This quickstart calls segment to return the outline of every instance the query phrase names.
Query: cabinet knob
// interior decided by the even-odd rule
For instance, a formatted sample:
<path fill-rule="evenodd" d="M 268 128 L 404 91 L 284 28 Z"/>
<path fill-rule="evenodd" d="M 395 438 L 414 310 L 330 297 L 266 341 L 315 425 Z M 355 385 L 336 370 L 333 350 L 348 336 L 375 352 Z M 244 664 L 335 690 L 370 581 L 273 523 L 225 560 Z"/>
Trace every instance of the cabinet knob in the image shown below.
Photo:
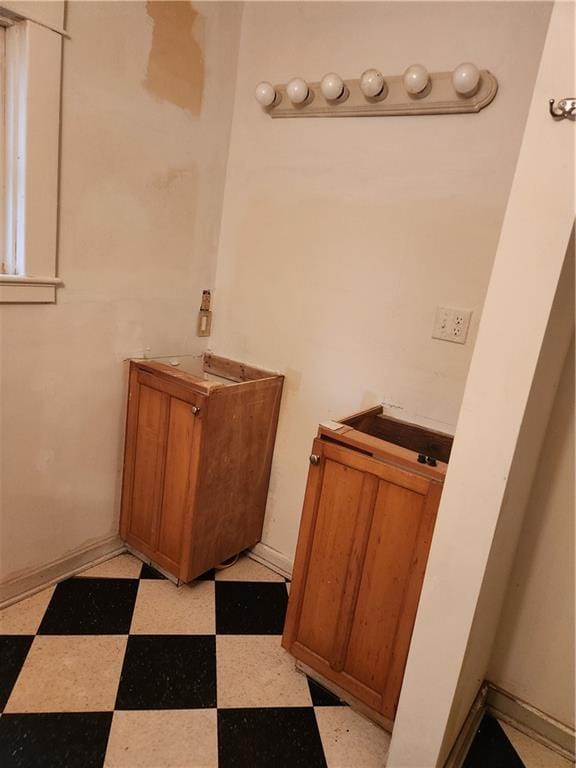
<path fill-rule="evenodd" d="M 193 405 L 191 409 L 193 414 L 194 415 L 198 415 L 200 412 L 200 407 L 195 405 Z"/>
<path fill-rule="evenodd" d="M 315 466 L 320 464 L 320 456 L 316 454 L 312 454 L 309 458 L 310 464 L 314 465 Z"/>

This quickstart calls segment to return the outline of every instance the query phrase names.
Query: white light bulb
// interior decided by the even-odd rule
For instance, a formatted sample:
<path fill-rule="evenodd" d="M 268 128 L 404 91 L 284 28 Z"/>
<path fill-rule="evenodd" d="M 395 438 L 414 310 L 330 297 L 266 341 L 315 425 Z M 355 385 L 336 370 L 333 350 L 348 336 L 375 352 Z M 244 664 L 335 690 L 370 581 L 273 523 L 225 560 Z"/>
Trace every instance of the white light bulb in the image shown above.
<path fill-rule="evenodd" d="M 276 91 L 272 84 L 266 81 L 262 81 L 256 86 L 255 95 L 256 99 L 264 108 L 272 105 L 276 98 Z"/>
<path fill-rule="evenodd" d="M 427 69 L 422 65 L 416 64 L 409 67 L 406 70 L 404 74 L 404 87 L 409 94 L 415 95 L 420 93 L 427 87 L 429 80 L 429 75 Z"/>
<path fill-rule="evenodd" d="M 373 69 L 368 69 L 362 73 L 359 83 L 362 93 L 368 98 L 374 98 L 382 93 L 384 86 L 384 77 L 380 71 L 372 68 Z"/>
<path fill-rule="evenodd" d="M 462 63 L 453 71 L 452 78 L 453 86 L 457 93 L 466 96 L 472 95 L 478 87 L 480 77 L 480 73 L 477 67 L 471 63 Z"/>
<path fill-rule="evenodd" d="M 308 98 L 309 90 L 306 81 L 299 77 L 291 79 L 286 88 L 286 92 L 290 101 L 294 104 L 302 104 Z"/>
<path fill-rule="evenodd" d="M 345 87 L 343 80 L 338 74 L 332 72 L 325 75 L 321 82 L 321 89 L 322 93 L 327 100 L 335 100 L 339 98 L 343 95 Z"/>

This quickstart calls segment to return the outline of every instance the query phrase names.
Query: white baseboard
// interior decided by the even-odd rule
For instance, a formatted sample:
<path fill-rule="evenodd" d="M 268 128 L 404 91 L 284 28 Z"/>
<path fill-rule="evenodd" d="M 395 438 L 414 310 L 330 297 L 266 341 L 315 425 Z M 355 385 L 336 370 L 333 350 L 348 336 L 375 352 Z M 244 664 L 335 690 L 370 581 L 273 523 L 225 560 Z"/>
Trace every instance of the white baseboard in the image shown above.
<path fill-rule="evenodd" d="M 125 551 L 125 546 L 117 535 L 99 541 L 57 560 L 38 568 L 31 569 L 13 579 L 0 583 L 0 609 L 25 598 L 53 584 Z"/>
<path fill-rule="evenodd" d="M 292 577 L 293 562 L 286 556 L 266 544 L 259 542 L 247 552 L 248 556 L 273 570 L 283 576 L 290 578 Z"/>
<path fill-rule="evenodd" d="M 487 703 L 487 710 L 497 718 L 509 724 L 526 735 L 558 753 L 569 760 L 574 761 L 575 751 L 575 730 L 556 720 L 532 706 L 516 698 L 507 692 L 489 683 Z"/>

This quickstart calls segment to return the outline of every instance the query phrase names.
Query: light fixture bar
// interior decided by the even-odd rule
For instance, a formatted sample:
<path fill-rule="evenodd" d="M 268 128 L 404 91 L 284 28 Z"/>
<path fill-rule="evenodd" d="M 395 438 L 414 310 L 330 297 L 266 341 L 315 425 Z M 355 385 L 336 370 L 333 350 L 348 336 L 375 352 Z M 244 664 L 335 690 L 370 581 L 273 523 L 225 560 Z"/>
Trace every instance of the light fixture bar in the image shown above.
<path fill-rule="evenodd" d="M 275 97 L 272 105 L 262 107 L 272 118 L 305 117 L 342 117 L 420 115 L 477 113 L 491 103 L 497 93 L 498 81 L 488 70 L 480 70 L 477 86 L 471 96 L 457 92 L 462 80 L 466 81 L 466 73 L 457 77 L 456 72 L 443 72 L 429 73 L 428 85 L 419 93 L 412 94 L 408 92 L 404 75 L 396 76 L 385 76 L 382 91 L 375 97 L 367 97 L 361 89 L 359 79 L 343 80 L 345 88 L 344 97 L 334 100 L 327 99 L 323 93 L 320 82 L 308 83 L 308 95 L 301 104 L 291 101 L 285 85 L 273 86 Z"/>

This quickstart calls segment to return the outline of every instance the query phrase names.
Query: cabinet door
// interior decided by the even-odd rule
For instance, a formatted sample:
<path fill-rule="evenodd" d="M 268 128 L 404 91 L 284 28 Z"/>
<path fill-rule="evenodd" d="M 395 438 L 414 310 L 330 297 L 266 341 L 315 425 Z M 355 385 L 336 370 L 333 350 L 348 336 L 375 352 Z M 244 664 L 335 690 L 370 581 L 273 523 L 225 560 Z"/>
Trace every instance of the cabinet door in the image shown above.
<path fill-rule="evenodd" d="M 186 517 L 190 514 L 194 489 L 191 485 L 191 464 L 198 453 L 194 449 L 197 421 L 196 416 L 202 400 L 198 397 L 183 399 L 165 390 L 163 381 L 133 369 L 131 373 L 127 428 L 121 523 L 121 535 L 128 543 L 176 576 L 180 576 L 181 551 Z"/>
<path fill-rule="evenodd" d="M 193 442 L 195 438 L 195 428 L 197 421 L 191 404 L 175 397 L 170 397 L 169 402 L 168 425 L 166 445 L 166 455 L 161 508 L 157 530 L 157 537 L 155 542 L 156 562 L 176 575 L 180 575 L 179 570 L 185 518 L 191 508 L 193 490 L 190 486 L 190 469 L 193 456 Z"/>
<path fill-rule="evenodd" d="M 151 557 L 155 550 L 163 491 L 170 396 L 164 392 L 152 387 L 140 384 L 135 373 L 131 378 L 123 498 L 122 521 L 122 535 L 127 541 L 145 554 Z"/>
<path fill-rule="evenodd" d="M 284 640 L 284 644 L 296 657 L 388 720 L 393 719 L 399 694 L 440 492 L 441 484 L 343 447 L 316 440 L 313 451 L 320 461 L 310 469 Z"/>

